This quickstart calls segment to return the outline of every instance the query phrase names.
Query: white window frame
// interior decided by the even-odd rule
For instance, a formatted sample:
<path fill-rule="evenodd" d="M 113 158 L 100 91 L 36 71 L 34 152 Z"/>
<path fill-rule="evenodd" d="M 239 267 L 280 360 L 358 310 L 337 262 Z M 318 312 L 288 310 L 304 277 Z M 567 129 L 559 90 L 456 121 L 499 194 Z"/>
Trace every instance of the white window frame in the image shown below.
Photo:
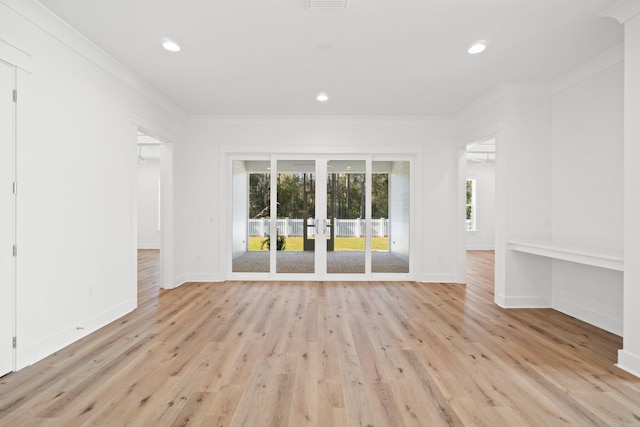
<path fill-rule="evenodd" d="M 473 178 L 467 178 L 465 182 L 465 228 L 467 233 L 477 233 L 477 179 Z M 467 186 L 470 181 L 471 183 L 471 202 L 469 203 L 466 202 Z M 466 214 L 469 210 L 470 207 L 470 214 L 471 218 L 467 220 L 467 216 Z"/>

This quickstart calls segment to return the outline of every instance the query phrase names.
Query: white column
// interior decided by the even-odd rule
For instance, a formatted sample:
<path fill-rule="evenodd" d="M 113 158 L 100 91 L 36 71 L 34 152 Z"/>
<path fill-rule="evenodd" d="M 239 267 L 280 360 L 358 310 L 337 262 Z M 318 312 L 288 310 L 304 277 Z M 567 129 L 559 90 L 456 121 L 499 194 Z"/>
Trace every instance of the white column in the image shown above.
<path fill-rule="evenodd" d="M 615 18 L 625 26 L 625 40 L 624 123 L 624 219 L 625 225 L 624 240 L 624 262 L 623 349 L 619 351 L 618 360 L 619 367 L 640 377 L 640 262 L 640 192 L 637 187 L 640 182 L 640 169 L 636 166 L 640 160 L 640 92 L 640 3 L 636 0 L 622 0 L 600 15 Z"/>

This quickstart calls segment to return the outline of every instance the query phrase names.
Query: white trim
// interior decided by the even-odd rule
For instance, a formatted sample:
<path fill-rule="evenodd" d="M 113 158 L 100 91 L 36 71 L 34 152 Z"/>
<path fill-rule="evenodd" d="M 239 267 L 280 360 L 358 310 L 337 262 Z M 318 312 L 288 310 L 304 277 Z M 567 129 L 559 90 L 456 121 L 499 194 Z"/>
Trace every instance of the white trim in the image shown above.
<path fill-rule="evenodd" d="M 187 114 L 179 107 L 155 89 L 148 83 L 133 73 L 75 29 L 40 4 L 34 1 L 14 0 L 0 0 L 5 6 L 19 16 L 27 23 L 37 28 L 95 66 L 115 78 L 137 94 L 170 113 L 184 122 L 187 118 Z"/>
<path fill-rule="evenodd" d="M 451 116 L 324 116 L 294 115 L 252 116 L 248 115 L 244 116 L 240 115 L 191 115 L 187 120 L 187 125 L 239 125 L 290 124 L 307 125 L 305 124 L 370 125 L 417 125 L 422 126 L 426 125 L 430 126 L 435 125 L 455 125 L 455 119 Z"/>
<path fill-rule="evenodd" d="M 225 281 L 224 274 L 216 273 L 190 273 L 185 275 L 186 279 L 182 284 L 186 283 L 197 282 L 221 282 Z"/>
<path fill-rule="evenodd" d="M 623 349 L 618 351 L 618 362 L 616 366 L 640 378 L 640 356 L 631 353 Z"/>
<path fill-rule="evenodd" d="M 136 125 L 139 130 L 146 135 L 155 139 L 163 143 L 169 143 L 174 144 L 180 140 L 173 131 L 168 128 L 158 123 L 154 120 L 145 117 L 136 112 L 132 112 L 130 118 L 131 122 Z"/>
<path fill-rule="evenodd" d="M 17 257 L 10 255 L 9 246 L 18 245 L 17 224 L 17 209 L 16 192 L 9 190 L 11 185 L 16 185 L 18 181 L 17 168 L 17 110 L 16 103 L 12 102 L 9 96 L 11 91 L 17 89 L 17 71 L 16 66 L 0 61 L 2 93 L 8 95 L 2 102 L 3 113 L 8 112 L 7 116 L 2 119 L 8 128 L 6 133 L 4 128 L 0 140 L 0 149 L 1 167 L 0 180 L 7 191 L 3 191 L 0 195 L 0 202 L 2 209 L 0 216 L 0 238 L 4 253 L 0 260 L 0 292 L 2 300 L 2 326 L 0 350 L 2 353 L 0 371 L 0 376 L 16 370 L 16 350 L 11 343 L 12 337 L 17 337 L 17 309 L 18 305 L 17 294 Z"/>
<path fill-rule="evenodd" d="M 422 283 L 458 283 L 456 279 L 454 274 L 440 273 L 439 275 L 438 273 L 432 274 L 427 273 L 422 275 L 415 280 Z"/>
<path fill-rule="evenodd" d="M 498 121 L 463 138 L 459 137 L 455 140 L 458 147 L 458 172 L 456 213 L 459 217 L 460 224 L 455 227 L 457 244 L 455 261 L 458 278 L 457 282 L 462 283 L 466 282 L 466 266 L 467 234 L 477 232 L 466 232 L 466 195 L 467 165 L 466 154 L 468 146 L 493 139 L 496 147 L 495 162 L 495 233 L 493 249 L 503 243 L 502 237 L 506 234 L 500 230 L 506 227 L 505 221 L 500 219 L 504 217 L 505 205 L 504 191 L 502 191 L 502 184 L 499 178 L 504 172 L 503 160 L 505 148 L 503 144 L 499 142 L 502 125 L 502 121 Z M 501 252 L 496 252 L 496 261 L 494 269 L 494 291 L 503 288 L 505 272 L 505 267 L 501 260 Z M 498 305 L 498 299 L 496 295 L 495 300 Z"/>
<path fill-rule="evenodd" d="M 635 16 L 640 14 L 640 3 L 636 0 L 620 0 L 612 6 L 605 10 L 598 15 L 601 17 L 606 17 L 616 19 L 619 23 L 623 24 Z"/>
<path fill-rule="evenodd" d="M 551 308 L 552 302 L 550 297 L 542 296 L 509 296 L 507 297 L 502 297 L 505 299 L 502 301 L 505 305 L 499 304 L 505 308 Z"/>
<path fill-rule="evenodd" d="M 555 95 L 600 73 L 624 61 L 624 44 L 619 44 L 593 59 L 587 62 L 558 78 L 552 82 L 552 95 Z"/>
<path fill-rule="evenodd" d="M 150 243 L 146 244 L 142 243 L 144 244 L 138 244 L 137 247 L 138 245 L 137 249 L 142 250 L 151 250 L 151 249 L 155 250 L 159 250 L 160 248 L 160 246 L 156 243 Z"/>
<path fill-rule="evenodd" d="M 558 311 L 581 320 L 622 337 L 623 323 L 621 319 L 615 319 L 601 313 L 592 310 L 586 307 L 578 305 L 564 298 L 554 296 L 552 299 L 552 308 Z"/>
<path fill-rule="evenodd" d="M 545 96 L 550 94 L 550 90 L 549 85 L 545 84 L 525 83 L 510 82 L 501 84 L 480 97 L 455 114 L 455 122 L 459 123 L 466 120 L 507 96 Z"/>
<path fill-rule="evenodd" d="M 20 338 L 17 342 L 17 364 L 16 371 L 37 362 L 105 326 L 115 320 L 120 318 L 136 309 L 136 299 L 123 302 L 112 308 L 90 317 L 76 325 L 72 325 L 65 329 L 47 337 L 27 347 L 22 347 Z"/>
<path fill-rule="evenodd" d="M 221 275 L 228 280 L 292 280 L 296 281 L 305 280 L 358 281 L 383 280 L 413 280 L 415 268 L 413 260 L 416 260 L 416 239 L 410 237 L 409 273 L 372 273 L 367 271 L 363 274 L 329 274 L 319 271 L 308 274 L 291 274 L 277 273 L 275 247 L 271 247 L 270 262 L 270 273 L 241 273 L 232 271 L 232 226 L 230 226 L 232 218 L 233 194 L 232 187 L 228 184 L 231 174 L 232 162 L 236 160 L 258 159 L 263 160 L 270 159 L 272 179 L 271 184 L 271 195 L 276 194 L 277 160 L 314 160 L 315 162 L 333 160 L 363 160 L 367 162 L 384 161 L 403 161 L 409 163 L 410 183 L 410 228 L 412 237 L 417 233 L 416 196 L 416 163 L 420 157 L 422 147 L 415 145 L 405 145 L 407 154 L 395 147 L 391 147 L 390 152 L 371 152 L 372 146 L 367 154 L 358 153 L 358 147 L 347 146 L 338 151 L 336 146 L 323 147 L 313 146 L 294 147 L 290 146 L 268 146 L 269 153 L 265 153 L 265 146 L 246 146 L 240 147 L 248 150 L 247 154 L 239 153 L 236 146 L 220 146 L 220 191 L 227 203 L 220 205 L 223 228 L 219 245 L 224 265 L 220 268 L 225 272 Z M 320 259 L 317 251 L 315 261 L 317 265 L 325 265 L 326 254 Z M 271 221 L 270 235 L 275 236 L 276 223 Z M 276 211 L 276 200 L 272 198 L 271 210 Z M 318 196 L 316 193 L 317 203 L 322 203 Z M 301 152 L 294 151 L 297 147 Z M 317 167 L 323 163 L 316 163 Z M 325 188 L 318 184 L 318 188 Z M 408 151 L 412 148 L 417 151 Z M 188 275 L 189 280 L 193 276 Z"/>
<path fill-rule="evenodd" d="M 467 250 L 495 250 L 495 245 L 475 245 L 471 244 L 473 245 L 467 245 Z M 476 234 L 478 233 L 473 233 Z"/>
<path fill-rule="evenodd" d="M 550 258 L 563 260 L 597 267 L 619 271 L 624 271 L 624 258 L 621 250 L 617 250 L 559 242 L 555 242 L 551 240 L 510 240 L 508 243 L 508 248 L 514 251 L 522 252 Z"/>
<path fill-rule="evenodd" d="M 181 274 L 175 278 L 173 283 L 173 287 L 170 289 L 173 289 L 183 285 L 188 282 L 187 279 L 187 275 L 185 274 Z"/>
<path fill-rule="evenodd" d="M 465 154 L 468 146 L 487 141 L 492 139 L 496 139 L 500 132 L 502 127 L 502 121 L 498 121 L 480 130 L 475 131 L 471 134 L 462 136 L 456 136 L 456 146 L 459 148 L 464 149 Z"/>
<path fill-rule="evenodd" d="M 456 123 L 462 122 L 477 114 L 488 107 L 504 98 L 505 94 L 502 86 L 498 86 L 478 98 L 472 102 L 455 114 L 455 119 Z"/>
<path fill-rule="evenodd" d="M 8 40 L 0 38 L 0 57 L 2 61 L 14 66 L 19 69 L 31 75 L 31 71 L 34 61 L 32 55 L 12 43 Z M 3 6 L 0 2 L 0 6 Z"/>
<path fill-rule="evenodd" d="M 314 155 L 340 155 L 359 156 L 363 158 L 367 156 L 384 155 L 397 155 L 397 161 L 403 160 L 406 155 L 419 155 L 423 154 L 423 146 L 412 144 L 406 144 L 366 146 L 367 154 L 362 154 L 363 147 L 339 145 L 312 146 L 296 145 L 269 146 L 259 145 L 224 145 L 220 146 L 220 153 L 230 156 L 236 156 L 247 155 L 258 156 L 262 155 L 267 156 L 273 155 L 282 156 L 282 159 L 291 159 L 297 155 L 305 155 L 312 159 Z M 389 157 L 390 160 L 396 160 L 396 158 Z"/>

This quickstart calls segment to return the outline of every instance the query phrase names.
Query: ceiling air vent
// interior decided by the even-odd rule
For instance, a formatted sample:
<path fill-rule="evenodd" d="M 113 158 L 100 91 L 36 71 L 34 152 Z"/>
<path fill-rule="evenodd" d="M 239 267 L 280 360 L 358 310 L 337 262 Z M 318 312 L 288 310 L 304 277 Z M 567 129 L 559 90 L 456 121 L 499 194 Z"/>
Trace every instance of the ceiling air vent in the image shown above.
<path fill-rule="evenodd" d="M 347 9 L 348 0 L 308 0 L 309 9 Z"/>

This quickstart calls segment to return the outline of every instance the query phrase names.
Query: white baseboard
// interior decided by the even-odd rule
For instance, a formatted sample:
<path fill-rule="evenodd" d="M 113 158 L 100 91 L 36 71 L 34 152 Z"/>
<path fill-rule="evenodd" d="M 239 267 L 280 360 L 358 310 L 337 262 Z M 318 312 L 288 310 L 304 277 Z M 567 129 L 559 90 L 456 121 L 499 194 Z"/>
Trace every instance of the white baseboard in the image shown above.
<path fill-rule="evenodd" d="M 623 327 L 623 323 L 622 319 L 616 319 L 593 310 L 587 307 L 575 304 L 565 299 L 557 297 L 553 297 L 552 308 L 563 313 L 576 318 L 610 332 L 622 337 Z"/>
<path fill-rule="evenodd" d="M 455 275 L 451 274 L 424 274 L 416 278 L 416 281 L 424 283 L 457 283 L 455 279 Z"/>
<path fill-rule="evenodd" d="M 224 275 L 220 274 L 212 273 L 192 273 L 186 275 L 187 282 L 221 282 L 225 281 Z"/>
<path fill-rule="evenodd" d="M 138 244 L 138 246 L 137 248 L 142 250 L 153 249 L 160 250 L 160 246 L 158 244 L 150 243 L 148 244 Z"/>
<path fill-rule="evenodd" d="M 497 303 L 504 308 L 551 308 L 551 297 L 535 296 L 504 296 L 500 299 L 503 304 Z"/>
<path fill-rule="evenodd" d="M 186 283 L 187 281 L 186 276 L 185 274 L 181 274 L 175 278 L 173 284 L 173 288 L 176 288 Z"/>
<path fill-rule="evenodd" d="M 631 353 L 621 348 L 618 353 L 618 362 L 616 366 L 640 378 L 640 356 Z"/>
<path fill-rule="evenodd" d="M 476 245 L 470 244 L 472 245 L 467 245 L 467 250 L 495 250 L 495 245 Z"/>
<path fill-rule="evenodd" d="M 137 300 L 128 300 L 112 308 L 83 320 L 74 325 L 32 344 L 24 344 L 18 335 L 16 354 L 17 358 L 16 363 L 16 369 L 18 370 L 35 363 L 90 334 L 108 324 L 132 311 L 137 307 Z"/>

